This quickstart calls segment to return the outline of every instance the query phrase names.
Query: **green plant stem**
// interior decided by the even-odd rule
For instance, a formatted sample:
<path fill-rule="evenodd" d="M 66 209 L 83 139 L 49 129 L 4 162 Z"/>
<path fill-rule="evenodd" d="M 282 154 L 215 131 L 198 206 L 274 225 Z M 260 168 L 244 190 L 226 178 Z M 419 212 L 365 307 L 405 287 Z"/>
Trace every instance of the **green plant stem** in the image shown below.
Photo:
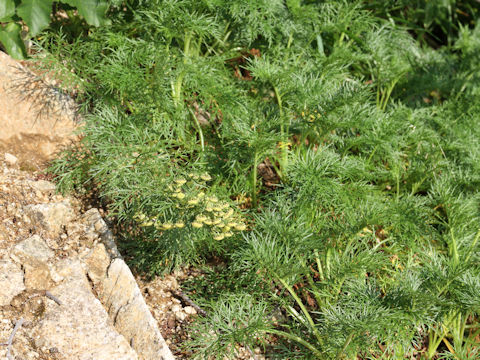
<path fill-rule="evenodd" d="M 286 281 L 281 278 L 277 278 L 281 283 L 289 292 L 294 299 L 295 300 L 302 311 L 314 334 L 317 340 L 320 344 L 323 344 L 323 340 L 321 336 L 321 335 L 316 327 L 314 322 L 310 314 L 301 300 L 290 285 L 287 284 Z"/>
<path fill-rule="evenodd" d="M 433 358 L 435 356 L 437 349 L 445 335 L 446 334 L 444 334 L 440 336 L 438 335 L 436 330 L 432 328 L 429 333 L 429 341 L 427 351 L 427 357 L 429 360 Z"/>
<path fill-rule="evenodd" d="M 455 265 L 458 265 L 459 263 L 459 257 L 457 245 L 456 239 L 453 233 L 453 231 L 454 230 L 450 229 L 450 235 L 452 243 L 451 248 L 452 253 Z"/>
<path fill-rule="evenodd" d="M 259 159 L 259 155 L 257 150 L 255 150 L 254 157 L 253 167 L 252 172 L 252 203 L 253 207 L 256 207 L 257 205 L 257 168 Z"/>
<path fill-rule="evenodd" d="M 480 237 L 480 230 L 479 230 L 476 235 L 467 253 L 467 255 L 464 261 L 464 262 L 468 262 L 478 241 Z"/>
<path fill-rule="evenodd" d="M 353 339 L 355 335 L 354 332 L 351 332 L 347 338 L 343 346 L 340 350 L 337 355 L 337 359 L 338 359 L 345 353 L 348 346 Z"/>
<path fill-rule="evenodd" d="M 281 165 L 280 167 L 283 175 L 287 166 L 288 158 L 288 131 L 288 125 L 286 128 L 283 122 L 285 119 L 281 94 L 276 86 L 273 86 L 274 91 L 278 106 L 279 106 L 280 119 L 281 119 L 280 129 L 282 141 L 281 148 Z"/>
<path fill-rule="evenodd" d="M 301 338 L 297 336 L 283 331 L 271 329 L 272 330 L 267 330 L 266 333 L 269 333 L 281 336 L 294 341 L 304 346 L 310 350 L 317 358 L 322 359 L 324 354 L 322 354 L 319 350 L 309 343 Z"/>
<path fill-rule="evenodd" d="M 190 108 L 188 108 L 189 111 L 192 117 L 193 118 L 198 130 L 201 145 L 201 149 L 203 153 L 205 150 L 204 136 L 203 133 L 202 129 L 197 117 L 195 115 L 192 109 Z"/>

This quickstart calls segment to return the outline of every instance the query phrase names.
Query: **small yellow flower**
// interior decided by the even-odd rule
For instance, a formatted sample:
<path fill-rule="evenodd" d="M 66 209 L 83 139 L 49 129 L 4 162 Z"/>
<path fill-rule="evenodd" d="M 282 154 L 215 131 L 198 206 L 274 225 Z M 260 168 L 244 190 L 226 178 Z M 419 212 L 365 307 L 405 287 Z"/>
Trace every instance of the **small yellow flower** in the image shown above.
<path fill-rule="evenodd" d="M 227 225 L 223 228 L 223 231 L 228 232 L 231 230 L 231 227 Z"/>
<path fill-rule="evenodd" d="M 198 193 L 197 197 L 199 198 L 203 198 L 205 195 L 206 194 L 202 191 Z"/>
<path fill-rule="evenodd" d="M 153 221 L 145 221 L 147 222 L 143 222 L 143 223 L 139 225 L 142 227 L 146 227 L 151 226 L 153 225 Z"/>
<path fill-rule="evenodd" d="M 138 221 L 142 221 L 145 220 L 146 217 L 145 214 L 141 213 L 137 213 L 136 215 L 135 213 L 134 219 L 135 217 Z"/>
<path fill-rule="evenodd" d="M 176 188 L 175 187 L 174 192 L 177 193 L 181 192 L 181 188 Z"/>
<path fill-rule="evenodd" d="M 195 228 L 199 228 L 203 227 L 203 224 L 199 222 L 195 221 L 193 223 L 192 221 L 192 226 Z"/>
<path fill-rule="evenodd" d="M 213 208 L 211 206 L 207 205 L 208 206 L 204 209 L 208 212 L 212 212 L 213 210 Z"/>
<path fill-rule="evenodd" d="M 182 185 L 186 183 L 187 181 L 185 179 L 181 178 L 180 179 L 176 179 L 175 181 L 178 185 Z"/>
<path fill-rule="evenodd" d="M 207 173 L 205 173 L 201 175 L 200 178 L 205 181 L 210 181 L 212 179 L 210 175 Z"/>
<path fill-rule="evenodd" d="M 213 203 L 217 203 L 218 202 L 218 198 L 215 196 L 210 196 L 212 197 L 208 197 L 207 200 Z"/>
<path fill-rule="evenodd" d="M 246 229 L 246 225 L 244 224 L 237 224 L 234 228 L 239 231 L 242 231 Z"/>
<path fill-rule="evenodd" d="M 233 233 L 231 232 L 228 232 L 224 233 L 225 238 L 226 237 L 230 237 L 233 236 Z"/>
<path fill-rule="evenodd" d="M 230 222 L 227 224 L 229 227 L 233 227 L 237 226 L 237 223 L 236 222 Z"/>
<path fill-rule="evenodd" d="M 221 223 L 221 219 L 217 218 L 216 217 L 213 221 L 213 224 L 216 225 L 217 225 Z"/>
<path fill-rule="evenodd" d="M 215 240 L 219 240 L 217 241 L 222 240 L 223 240 L 225 236 L 224 234 L 218 234 L 213 237 L 214 239 Z"/>
<path fill-rule="evenodd" d="M 194 205 L 198 204 L 199 200 L 198 202 L 198 199 L 191 199 L 186 202 L 190 205 Z"/>
<path fill-rule="evenodd" d="M 184 199 L 186 195 L 184 193 L 180 192 L 181 193 L 177 193 L 176 196 L 178 199 Z"/>
<path fill-rule="evenodd" d="M 211 219 L 207 219 L 203 221 L 204 223 L 205 224 L 209 226 L 213 225 L 213 223 Z"/>
<path fill-rule="evenodd" d="M 205 216 L 200 214 L 196 216 L 196 221 L 201 222 L 205 221 L 208 218 Z"/>
<path fill-rule="evenodd" d="M 225 224 L 221 222 L 220 222 L 216 224 L 216 227 L 221 228 L 225 227 Z"/>
<path fill-rule="evenodd" d="M 176 222 L 175 225 L 176 228 L 183 228 L 185 226 L 184 222 L 183 222 L 179 221 L 181 222 Z"/>
<path fill-rule="evenodd" d="M 171 223 L 165 223 L 164 222 L 163 227 L 165 230 L 169 230 L 169 229 L 173 228 L 173 224 Z"/>
<path fill-rule="evenodd" d="M 233 215 L 234 212 L 233 209 L 229 209 L 227 213 L 225 214 L 224 218 L 226 219 Z"/>

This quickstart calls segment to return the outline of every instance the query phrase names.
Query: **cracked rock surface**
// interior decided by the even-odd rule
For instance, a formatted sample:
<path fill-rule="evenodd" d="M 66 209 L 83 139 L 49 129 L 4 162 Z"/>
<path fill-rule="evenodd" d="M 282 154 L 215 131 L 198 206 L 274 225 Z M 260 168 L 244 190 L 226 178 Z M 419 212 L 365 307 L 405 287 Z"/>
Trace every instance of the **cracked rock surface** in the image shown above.
<path fill-rule="evenodd" d="M 91 209 L 82 214 L 78 201 L 64 198 L 55 194 L 55 185 L 17 168 L 14 162 L 4 160 L 0 157 L 0 344 L 0 359 L 45 360 L 157 359 L 169 360 L 173 358 L 130 270 L 118 253 L 111 233 L 97 209 Z M 3 345 L 11 335 L 16 324 L 22 318 L 22 324 L 18 328 L 10 346 Z"/>

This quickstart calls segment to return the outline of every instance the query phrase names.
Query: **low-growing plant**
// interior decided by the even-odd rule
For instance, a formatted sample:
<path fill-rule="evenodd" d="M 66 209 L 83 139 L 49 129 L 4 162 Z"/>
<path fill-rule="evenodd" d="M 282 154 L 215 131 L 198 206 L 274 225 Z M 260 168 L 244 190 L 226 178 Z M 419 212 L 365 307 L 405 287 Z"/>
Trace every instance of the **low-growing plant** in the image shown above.
<path fill-rule="evenodd" d="M 111 14 L 112 25 L 95 29 L 73 41 L 60 32 L 48 31 L 37 45 L 40 61 L 77 80 L 77 97 L 87 112 L 81 142 L 51 166 L 61 190 L 96 190 L 121 229 L 121 247 L 132 265 L 154 274 L 189 265 L 216 266 L 183 286 L 209 314 L 192 324 L 192 341 L 185 344 L 197 359 L 235 357 L 240 348 L 260 347 L 270 358 L 369 359 L 441 358 L 472 359 L 478 355 L 480 274 L 479 259 L 480 176 L 478 55 L 480 51 L 480 27 L 464 19 L 476 20 L 475 5 L 460 17 L 449 11 L 464 9 L 463 2 L 434 3 L 405 1 L 394 5 L 368 1 L 281 1 L 158 0 L 146 2 L 128 1 Z M 445 16 L 431 19 L 432 5 Z M 447 23 L 462 18 L 463 25 Z"/>

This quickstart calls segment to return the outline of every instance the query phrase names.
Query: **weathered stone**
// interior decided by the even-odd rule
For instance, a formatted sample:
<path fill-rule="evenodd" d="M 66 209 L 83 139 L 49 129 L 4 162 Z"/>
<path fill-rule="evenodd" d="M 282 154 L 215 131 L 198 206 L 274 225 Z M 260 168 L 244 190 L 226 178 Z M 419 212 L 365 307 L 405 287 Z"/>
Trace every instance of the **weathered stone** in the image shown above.
<path fill-rule="evenodd" d="M 49 248 L 45 242 L 41 237 L 37 235 L 33 235 L 33 236 L 24 240 L 15 246 L 12 252 L 11 256 L 14 260 L 23 264 L 28 264 L 32 266 L 39 263 L 43 263 L 47 261 L 54 256 L 54 252 Z"/>
<path fill-rule="evenodd" d="M 23 273 L 19 265 L 9 261 L 0 260 L 0 306 L 8 305 L 15 296 L 22 292 L 25 288 L 23 280 Z"/>
<path fill-rule="evenodd" d="M 186 306 L 183 310 L 186 314 L 190 315 L 194 315 L 198 313 L 197 312 L 195 308 L 191 306 Z"/>
<path fill-rule="evenodd" d="M 35 189 L 43 193 L 48 193 L 46 194 L 52 193 L 55 191 L 56 187 L 54 183 L 44 180 L 39 180 L 35 181 L 32 181 L 28 183 Z"/>
<path fill-rule="evenodd" d="M 12 154 L 8 153 L 5 153 L 4 157 L 5 159 L 5 161 L 8 165 L 13 166 L 17 164 L 18 160 L 18 158 Z"/>
<path fill-rule="evenodd" d="M 104 244 L 98 243 L 90 253 L 83 259 L 87 266 L 88 276 L 96 286 L 100 281 L 104 280 L 107 275 L 107 269 L 110 264 L 110 258 L 105 248 Z"/>
<path fill-rule="evenodd" d="M 118 333 L 112 325 L 107 313 L 100 302 L 91 292 L 90 285 L 79 262 L 72 262 L 66 264 L 64 274 L 68 275 L 63 283 L 51 290 L 52 294 L 61 301 L 61 306 L 52 301 L 47 302 L 45 312 L 42 319 L 33 327 L 33 333 L 36 347 L 56 348 L 65 358 L 83 360 L 109 360 L 113 359 L 124 360 L 134 360 L 139 358 L 129 345 L 125 338 Z"/>
<path fill-rule="evenodd" d="M 104 221 L 99 212 L 97 208 L 92 208 L 86 212 L 82 215 L 81 220 L 89 229 L 91 228 L 99 234 L 102 241 L 111 259 L 117 258 L 121 258 L 121 255 L 117 249 L 113 235 Z"/>
<path fill-rule="evenodd" d="M 75 138 L 72 134 L 77 127 L 75 120 L 75 102 L 70 98 L 64 95 L 60 96 L 53 85 L 39 79 L 42 78 L 33 73 L 3 52 L 0 52 L 0 123 L 2 127 L 0 131 L 0 147 L 15 154 L 19 159 L 19 165 L 28 163 L 34 166 L 39 164 L 46 160 L 51 159 L 58 150 Z"/>
<path fill-rule="evenodd" d="M 25 286 L 29 289 L 44 290 L 48 290 L 54 283 L 50 274 L 48 266 L 44 263 L 38 263 L 33 266 L 29 265 L 24 265 L 25 275 Z"/>
<path fill-rule="evenodd" d="M 139 359 L 152 360 L 172 360 L 174 359 L 165 341 L 159 332 L 155 321 L 151 315 L 147 306 L 140 293 L 127 304 L 120 308 L 115 318 L 115 327 L 123 336 L 127 338 L 132 346 L 139 355 Z"/>
<path fill-rule="evenodd" d="M 98 293 L 99 298 L 108 310 L 111 317 L 115 319 L 115 326 L 117 330 L 129 340 L 137 351 L 141 359 L 148 360 L 160 359 L 165 360 L 173 360 L 174 358 L 158 329 L 157 325 L 146 304 L 139 288 L 129 268 L 122 259 L 116 258 L 111 263 L 107 272 L 107 277 L 103 280 L 102 292 Z"/>
<path fill-rule="evenodd" d="M 63 227 L 74 218 L 74 214 L 69 202 L 67 201 L 62 201 L 62 202 L 42 204 L 30 205 L 25 207 L 25 211 L 33 223 L 44 228 L 45 229 L 54 236 L 59 234 Z"/>

